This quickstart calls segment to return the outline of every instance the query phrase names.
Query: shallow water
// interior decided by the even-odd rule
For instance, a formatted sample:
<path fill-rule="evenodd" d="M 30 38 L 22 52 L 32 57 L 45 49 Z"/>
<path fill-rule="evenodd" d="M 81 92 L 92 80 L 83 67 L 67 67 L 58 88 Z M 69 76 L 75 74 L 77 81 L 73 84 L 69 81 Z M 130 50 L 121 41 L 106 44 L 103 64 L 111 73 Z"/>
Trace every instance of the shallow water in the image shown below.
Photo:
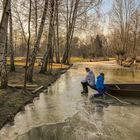
<path fill-rule="evenodd" d="M 120 140 L 124 139 L 131 140 L 140 140 L 140 99 L 124 98 L 125 101 L 137 103 L 139 105 L 123 105 L 119 103 L 115 100 L 110 98 L 101 99 L 91 102 L 88 97 L 80 96 L 81 87 L 80 82 L 86 74 L 84 70 L 85 67 L 89 67 L 93 69 L 96 75 L 100 73 L 100 72 L 104 72 L 105 74 L 106 83 L 140 83 L 140 72 L 129 69 L 123 69 L 119 67 L 113 62 L 102 62 L 98 63 L 80 63 L 76 64 L 50 87 L 49 86 L 48 92 L 41 93 L 39 98 L 35 98 L 33 103 L 26 106 L 24 112 L 20 112 L 16 115 L 15 119 L 14 124 L 7 124 L 0 132 L 0 140 L 94 140 Z M 89 97 L 93 93 L 97 92 L 90 89 Z"/>

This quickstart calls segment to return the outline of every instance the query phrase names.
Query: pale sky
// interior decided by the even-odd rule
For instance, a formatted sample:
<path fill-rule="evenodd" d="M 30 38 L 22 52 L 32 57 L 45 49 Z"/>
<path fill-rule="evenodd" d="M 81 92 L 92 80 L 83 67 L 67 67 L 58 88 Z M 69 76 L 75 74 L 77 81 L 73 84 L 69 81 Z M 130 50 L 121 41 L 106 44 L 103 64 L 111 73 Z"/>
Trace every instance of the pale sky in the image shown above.
<path fill-rule="evenodd" d="M 105 14 L 106 13 L 112 8 L 112 0 L 103 0 L 102 10 Z"/>
<path fill-rule="evenodd" d="M 108 34 L 109 30 L 108 32 L 109 17 L 108 14 L 109 12 L 112 8 L 113 0 L 103 0 L 103 3 L 101 9 L 102 14 L 103 12 L 103 17 L 101 18 L 103 18 L 101 22 L 101 27 L 102 25 L 103 29 L 104 34 Z"/>

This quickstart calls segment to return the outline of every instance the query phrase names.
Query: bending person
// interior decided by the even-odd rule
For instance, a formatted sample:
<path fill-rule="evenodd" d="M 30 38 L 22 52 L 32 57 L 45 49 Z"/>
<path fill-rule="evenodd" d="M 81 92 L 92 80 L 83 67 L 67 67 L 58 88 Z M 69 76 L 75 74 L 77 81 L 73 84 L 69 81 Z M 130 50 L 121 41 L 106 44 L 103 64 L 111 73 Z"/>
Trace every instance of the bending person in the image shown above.
<path fill-rule="evenodd" d="M 104 96 L 103 95 L 105 91 L 104 80 L 104 73 L 100 73 L 100 74 L 97 78 L 96 84 L 96 88 L 98 92 L 97 94 L 94 94 L 94 97 Z"/>
<path fill-rule="evenodd" d="M 82 90 L 81 94 L 88 94 L 88 86 L 92 88 L 95 88 L 95 76 L 92 70 L 89 69 L 91 68 L 85 68 L 86 72 L 87 72 L 87 76 L 86 76 L 85 80 L 81 81 L 82 86 L 83 88 L 83 92 Z"/>

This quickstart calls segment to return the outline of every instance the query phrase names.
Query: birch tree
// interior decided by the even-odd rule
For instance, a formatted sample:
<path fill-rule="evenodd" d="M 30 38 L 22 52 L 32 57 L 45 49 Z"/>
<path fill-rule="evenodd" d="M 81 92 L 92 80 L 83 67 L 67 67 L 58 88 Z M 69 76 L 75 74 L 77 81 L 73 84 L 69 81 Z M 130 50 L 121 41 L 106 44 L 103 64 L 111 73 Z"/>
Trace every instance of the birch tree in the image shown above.
<path fill-rule="evenodd" d="M 34 5 L 35 17 L 35 38 L 37 38 L 38 28 L 38 5 L 37 0 L 34 0 L 35 6 Z"/>
<path fill-rule="evenodd" d="M 51 63 L 51 60 L 53 55 L 52 52 L 53 54 L 52 49 L 52 43 L 53 35 L 54 25 L 55 11 L 55 0 L 51 0 L 53 1 L 50 1 L 50 19 L 49 17 L 50 21 L 49 26 L 48 37 L 48 41 L 46 51 L 43 58 L 43 61 L 40 72 L 43 73 L 45 73 L 47 70 L 47 65 L 50 61 Z"/>
<path fill-rule="evenodd" d="M 40 42 L 42 35 L 45 22 L 47 13 L 48 4 L 48 0 L 45 0 L 45 3 L 42 17 L 40 25 L 38 32 L 38 33 L 35 43 L 33 51 L 31 55 L 30 61 L 28 69 L 27 78 L 28 81 L 32 81 L 34 68 L 36 58 L 39 48 Z"/>
<path fill-rule="evenodd" d="M 30 28 L 31 24 L 31 19 L 32 7 L 31 9 L 32 5 L 32 1 L 30 0 L 29 9 L 29 13 L 28 26 L 28 33 L 29 35 L 27 45 L 28 45 L 27 48 L 27 54 L 26 59 L 25 72 L 24 85 L 24 90 L 26 90 L 27 76 L 28 67 L 29 55 L 30 46 L 31 32 L 31 26 Z"/>
<path fill-rule="evenodd" d="M 6 89 L 8 85 L 8 81 L 7 70 L 7 47 L 6 43 L 7 33 L 8 24 L 9 16 L 10 6 L 11 0 L 5 0 L 4 3 L 4 8 L 1 21 L 0 26 L 0 47 L 2 56 L 1 71 L 1 88 L 2 88 Z"/>
<path fill-rule="evenodd" d="M 12 12 L 11 3 L 10 5 L 9 18 L 9 28 L 10 34 L 9 32 L 10 36 L 9 34 L 10 38 L 9 36 L 9 41 L 10 45 L 9 43 L 10 49 L 10 71 L 15 71 L 14 57 L 14 53 L 13 40 L 13 25 Z"/>
<path fill-rule="evenodd" d="M 56 20 L 56 39 L 55 39 L 56 41 L 56 47 L 55 49 L 56 53 L 55 51 L 56 55 L 56 62 L 59 63 L 60 63 L 60 47 L 59 34 L 59 0 L 56 0 L 56 16 L 55 14 Z M 55 35 L 54 33 L 54 38 L 55 36 Z M 55 30 L 54 32 L 55 33 Z"/>

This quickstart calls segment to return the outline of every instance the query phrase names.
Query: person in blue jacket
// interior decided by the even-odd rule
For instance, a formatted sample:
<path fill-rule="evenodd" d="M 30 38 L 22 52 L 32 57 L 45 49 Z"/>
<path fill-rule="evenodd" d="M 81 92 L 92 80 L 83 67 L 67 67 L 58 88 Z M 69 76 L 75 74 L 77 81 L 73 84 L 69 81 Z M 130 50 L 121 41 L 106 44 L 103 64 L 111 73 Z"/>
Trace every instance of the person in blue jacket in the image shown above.
<path fill-rule="evenodd" d="M 97 94 L 94 94 L 94 98 L 95 97 L 103 96 L 105 87 L 104 84 L 104 73 L 99 73 L 101 74 L 97 77 L 96 84 L 96 88 L 98 92 Z"/>

